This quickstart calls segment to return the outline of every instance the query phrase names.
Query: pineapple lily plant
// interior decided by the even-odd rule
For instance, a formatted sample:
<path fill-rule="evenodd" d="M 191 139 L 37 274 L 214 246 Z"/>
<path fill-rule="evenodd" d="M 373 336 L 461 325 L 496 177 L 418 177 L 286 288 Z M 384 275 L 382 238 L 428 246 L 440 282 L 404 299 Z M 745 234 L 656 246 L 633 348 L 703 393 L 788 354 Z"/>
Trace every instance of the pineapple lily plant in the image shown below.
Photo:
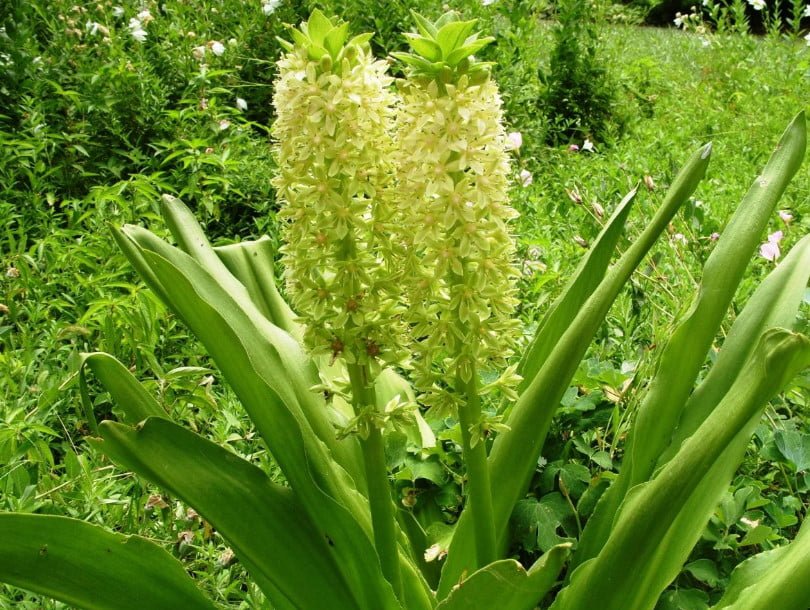
<path fill-rule="evenodd" d="M 280 61 L 273 132 L 279 169 L 274 181 L 281 206 L 285 300 L 277 289 L 271 239 L 213 248 L 189 210 L 175 198 L 163 198 L 163 217 L 177 244 L 171 245 L 144 228 L 129 225 L 114 231 L 115 239 L 145 282 L 201 340 L 241 402 L 283 473 L 287 485 L 275 484 L 265 471 L 178 424 L 122 364 L 104 353 L 85 354 L 78 379 L 92 433 L 88 441 L 119 465 L 161 487 L 192 507 L 222 534 L 274 609 L 450 609 L 475 608 L 582 610 L 589 608 L 651 609 L 682 567 L 740 463 L 767 401 L 810 362 L 810 339 L 791 330 L 810 275 L 810 236 L 801 240 L 762 282 L 735 320 L 714 363 L 695 388 L 709 350 L 775 205 L 805 156 L 806 126 L 803 113 L 792 122 L 711 252 L 692 306 L 663 349 L 630 433 L 620 473 L 599 502 L 576 544 L 559 544 L 528 567 L 509 557 L 509 516 L 528 489 L 558 404 L 614 299 L 706 172 L 712 147 L 700 147 L 684 165 L 648 226 L 621 255 L 613 256 L 636 193 L 626 195 L 525 347 L 513 311 L 518 302 L 508 189 L 509 169 L 497 87 L 474 54 L 491 40 L 473 33 L 475 24 L 446 14 L 434 24 L 416 15 L 418 33 L 409 35 L 412 53 L 398 55 L 407 76 L 396 83 L 370 52 L 367 35 L 349 38 L 348 27 L 317 12 L 293 34 Z M 177 560 L 153 543 L 63 517 L 5 513 L 0 514 L 0 579 L 83 608 L 213 608 Z M 426 518 L 395 502 L 384 452 L 385 435 L 395 428 L 413 429 L 425 445 L 435 442 L 422 416 L 427 411 L 457 420 L 466 475 L 465 504 L 447 547 L 427 558 Z M 804 609 L 810 606 L 810 526 L 803 525 L 793 543 L 751 557 L 738 567 L 716 609 Z M 91 372 L 120 406 L 121 421 L 95 421 L 86 380 Z"/>

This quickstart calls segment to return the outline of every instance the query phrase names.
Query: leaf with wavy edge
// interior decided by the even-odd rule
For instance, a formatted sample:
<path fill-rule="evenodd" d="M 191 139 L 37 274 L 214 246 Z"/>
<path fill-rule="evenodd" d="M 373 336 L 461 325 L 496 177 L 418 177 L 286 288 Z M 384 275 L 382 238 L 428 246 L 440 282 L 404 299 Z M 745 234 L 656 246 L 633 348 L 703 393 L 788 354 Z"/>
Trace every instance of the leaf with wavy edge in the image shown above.
<path fill-rule="evenodd" d="M 206 599 L 186 572 L 182 564 L 158 546 L 141 537 L 116 534 L 79 520 L 59 516 L 7 513 L 0 513 L 0 581 L 45 595 L 77 607 L 92 610 L 178 610 L 215 610 L 216 606 Z"/>

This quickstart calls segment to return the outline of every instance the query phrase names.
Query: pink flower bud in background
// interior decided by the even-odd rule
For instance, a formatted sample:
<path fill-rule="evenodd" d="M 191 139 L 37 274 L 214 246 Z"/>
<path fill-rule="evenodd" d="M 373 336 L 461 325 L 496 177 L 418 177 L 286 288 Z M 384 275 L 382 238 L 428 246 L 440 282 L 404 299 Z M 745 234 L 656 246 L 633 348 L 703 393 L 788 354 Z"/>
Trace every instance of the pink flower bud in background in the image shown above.
<path fill-rule="evenodd" d="M 532 184 L 533 180 L 533 176 L 529 171 L 525 169 L 521 171 L 519 176 L 522 187 L 526 187 Z"/>
<path fill-rule="evenodd" d="M 768 241 L 760 246 L 760 255 L 768 261 L 776 261 L 781 255 L 779 244 L 783 236 L 782 231 L 776 231 L 768 236 Z"/>
<path fill-rule="evenodd" d="M 522 134 L 519 132 L 512 132 L 506 135 L 506 149 L 516 151 L 520 149 L 522 145 Z"/>

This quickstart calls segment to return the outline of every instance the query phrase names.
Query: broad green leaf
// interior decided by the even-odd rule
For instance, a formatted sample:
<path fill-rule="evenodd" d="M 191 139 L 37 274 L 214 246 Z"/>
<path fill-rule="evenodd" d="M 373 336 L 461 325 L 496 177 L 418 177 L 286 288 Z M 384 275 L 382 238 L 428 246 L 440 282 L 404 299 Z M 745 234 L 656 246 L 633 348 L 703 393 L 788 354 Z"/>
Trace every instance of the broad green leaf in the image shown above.
<path fill-rule="evenodd" d="M 442 51 L 438 44 L 431 40 L 415 34 L 406 33 L 404 35 L 409 45 L 415 53 L 430 62 L 439 62 L 442 58 Z"/>
<path fill-rule="evenodd" d="M 622 468 L 618 477 L 603 496 L 585 530 L 572 562 L 574 566 L 596 555 L 607 537 L 615 514 L 628 490 L 650 478 L 659 459 L 670 443 L 687 401 L 694 388 L 695 381 L 746 268 L 778 200 L 803 161 L 806 145 L 806 126 L 802 112 L 789 125 L 761 175 L 756 179 L 721 236 L 705 265 L 700 287 L 689 311 L 675 330 L 662 353 L 652 382 L 637 413 L 635 423 L 628 437 Z"/>
<path fill-rule="evenodd" d="M 497 608 L 501 610 L 533 610 L 554 584 L 570 552 L 570 544 L 564 544 L 554 547 L 545 554 L 527 571 L 516 561 L 512 559 L 499 560 L 482 568 L 474 573 L 457 587 L 437 606 L 436 610 L 477 610 L 485 608 Z"/>
<path fill-rule="evenodd" d="M 633 204 L 638 189 L 633 189 L 620 203 L 602 230 L 591 248 L 580 262 L 569 281 L 543 318 L 532 340 L 521 357 L 518 372 L 524 378 L 519 387 L 521 392 L 534 377 L 567 328 L 568 328 L 587 299 L 603 279 Z"/>
<path fill-rule="evenodd" d="M 565 499 L 558 492 L 544 495 L 541 499 L 529 498 L 519 501 L 516 505 L 512 515 L 512 526 L 515 533 L 520 539 L 522 547 L 529 552 L 540 550 L 546 552 L 555 546 L 568 541 L 558 535 L 558 530 L 566 519 L 573 517 L 572 509 Z"/>
<path fill-rule="evenodd" d="M 231 274 L 246 288 L 251 300 L 264 315 L 275 325 L 287 332 L 298 340 L 303 336 L 303 330 L 300 324 L 296 322 L 296 315 L 282 297 L 277 288 L 274 267 L 274 257 L 275 251 L 272 241 L 266 236 L 254 241 L 246 241 L 235 244 L 213 248 L 216 254 Z"/>
<path fill-rule="evenodd" d="M 348 36 L 349 26 L 348 21 L 342 24 L 333 28 L 326 36 L 324 40 L 324 46 L 329 52 L 334 61 L 336 60 L 346 41 Z"/>
<path fill-rule="evenodd" d="M 784 386 L 797 372 L 810 365 L 810 342 L 808 338 L 783 329 L 772 329 L 765 333 L 743 371 L 722 401 L 696 432 L 652 480 L 635 487 L 624 502 L 605 545 L 597 556 L 581 564 L 573 573 L 569 584 L 558 596 L 552 608 L 556 610 L 578 610 L 594 599 L 599 599 L 601 610 L 651 610 L 662 591 L 676 577 L 685 558 L 682 554 L 683 547 L 691 547 L 699 537 L 712 510 L 730 483 L 733 474 L 744 455 L 745 443 L 753 432 L 768 400 Z M 679 549 L 675 543 L 680 539 L 688 540 Z M 702 484 L 707 478 L 713 480 L 711 485 Z"/>
<path fill-rule="evenodd" d="M 475 19 L 470 21 L 456 21 L 445 24 L 438 31 L 434 39 L 441 49 L 442 57 L 447 59 L 451 52 L 461 46 L 471 33 L 476 23 Z"/>
<path fill-rule="evenodd" d="M 205 598 L 185 571 L 184 566 L 160 547 L 141 537 L 116 534 L 82 521 L 58 516 L 6 513 L 0 513 L 0 581 L 48 596 L 78 608 L 98 610 L 178 610 L 215 610 L 216 606 Z"/>
<path fill-rule="evenodd" d="M 781 454 L 790 461 L 796 471 L 804 471 L 810 468 L 810 435 L 794 430 L 780 430 L 775 433 L 774 438 L 775 443 Z"/>
<path fill-rule="evenodd" d="M 496 531 L 502 546 L 506 543 L 506 526 L 512 509 L 525 492 L 533 474 L 554 414 L 590 343 L 611 305 L 632 273 L 666 227 L 675 213 L 693 192 L 705 173 L 711 150 L 710 144 L 696 151 L 675 179 L 660 208 L 641 235 L 630 246 L 579 310 L 576 317 L 564 332 L 557 345 L 520 397 L 507 420 L 510 430 L 496 437 L 490 457 L 492 488 Z M 470 570 L 473 553 L 470 516 L 463 512 L 458 523 L 452 546 L 444 567 L 438 593 L 439 600 L 444 598 L 465 572 Z"/>
<path fill-rule="evenodd" d="M 262 470 L 221 447 L 167 420 L 150 418 L 141 427 L 133 428 L 112 422 L 103 422 L 100 428 L 102 440 L 90 441 L 115 462 L 166 490 L 197 510 L 226 540 L 274 605 L 280 608 L 315 608 L 325 599 L 330 599 L 330 607 L 352 609 L 358 605 L 335 563 L 339 559 L 322 530 L 310 520 L 293 491 L 273 483 Z"/>
<path fill-rule="evenodd" d="M 689 563 L 684 566 L 684 570 L 689 573 L 695 578 L 713 588 L 718 587 L 721 581 L 721 577 L 719 571 L 715 562 L 707 558 L 702 558 Z"/>
<path fill-rule="evenodd" d="M 722 598 L 711 610 L 761 610 L 765 608 L 784 610 L 806 610 L 810 605 L 810 521 L 805 521 L 794 541 L 785 546 L 761 553 L 741 563 L 733 572 L 728 586 Z"/>
<path fill-rule="evenodd" d="M 318 45 L 323 46 L 324 39 L 334 26 L 331 20 L 325 16 L 323 12 L 318 9 L 312 11 L 307 22 L 307 33 L 312 41 Z"/>

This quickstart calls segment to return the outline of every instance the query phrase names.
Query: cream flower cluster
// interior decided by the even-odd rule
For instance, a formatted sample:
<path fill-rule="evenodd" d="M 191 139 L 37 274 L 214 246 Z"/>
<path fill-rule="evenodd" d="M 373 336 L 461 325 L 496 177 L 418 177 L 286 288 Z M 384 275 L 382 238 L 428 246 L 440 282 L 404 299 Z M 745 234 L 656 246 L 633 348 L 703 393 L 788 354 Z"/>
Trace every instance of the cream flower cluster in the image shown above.
<path fill-rule="evenodd" d="M 509 164 L 507 139 L 502 122 L 501 102 L 496 84 L 488 79 L 470 79 L 463 73 L 453 84 L 421 79 L 401 82 L 403 100 L 397 124 L 400 209 L 405 216 L 401 225 L 414 228 L 408 238 L 408 314 L 416 340 L 415 385 L 425 393 L 423 400 L 433 408 L 450 413 L 462 392 L 453 387 L 459 379 L 466 384 L 477 371 L 503 371 L 519 337 L 519 322 L 512 317 L 517 304 L 516 283 L 519 274 L 513 262 L 515 245 L 507 224 L 518 215 L 508 202 Z M 518 379 L 510 369 L 501 377 L 500 384 L 513 385 Z"/>
<path fill-rule="evenodd" d="M 365 37 L 356 38 L 338 49 L 333 35 L 327 36 L 328 52 L 317 43 L 303 45 L 301 34 L 280 61 L 274 99 L 277 118 L 272 130 L 279 172 L 273 183 L 282 204 L 284 277 L 292 305 L 307 325 L 305 340 L 314 353 L 324 353 L 371 367 L 373 373 L 382 365 L 403 360 L 403 337 L 396 330 L 401 309 L 399 279 L 392 260 L 393 211 L 392 194 L 393 109 L 395 100 L 385 62 L 373 60 Z"/>

